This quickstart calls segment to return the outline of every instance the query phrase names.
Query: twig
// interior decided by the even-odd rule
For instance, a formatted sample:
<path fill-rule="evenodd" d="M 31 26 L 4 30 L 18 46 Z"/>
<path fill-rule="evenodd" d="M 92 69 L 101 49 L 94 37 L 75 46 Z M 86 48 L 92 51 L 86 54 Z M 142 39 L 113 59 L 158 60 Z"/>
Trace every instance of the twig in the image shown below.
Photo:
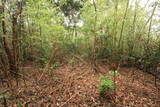
<path fill-rule="evenodd" d="M 67 101 L 63 103 L 60 107 L 62 107 L 67 103 L 78 94 L 78 92 L 74 94 L 67 100 Z"/>
<path fill-rule="evenodd" d="M 43 71 L 38 81 L 39 82 L 42 78 L 44 74 L 48 69 L 50 66 L 51 62 L 55 59 L 56 55 L 59 50 L 59 48 L 56 48 L 55 51 L 53 51 L 51 56 Z"/>
<path fill-rule="evenodd" d="M 82 58 L 76 55 L 73 55 L 74 57 L 85 64 L 87 64 L 87 62 Z"/>

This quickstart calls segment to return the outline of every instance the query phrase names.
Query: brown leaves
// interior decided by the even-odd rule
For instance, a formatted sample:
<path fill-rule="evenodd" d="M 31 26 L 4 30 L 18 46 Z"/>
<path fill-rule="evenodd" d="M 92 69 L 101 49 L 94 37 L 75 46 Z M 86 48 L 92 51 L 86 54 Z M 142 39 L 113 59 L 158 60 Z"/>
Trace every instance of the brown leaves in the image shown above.
<path fill-rule="evenodd" d="M 28 107 L 33 106 L 37 106 L 41 107 L 45 106 L 52 107 L 66 107 L 70 106 L 89 107 L 93 106 L 94 107 L 110 106 L 114 104 L 115 103 L 111 100 L 105 99 L 105 101 L 101 101 L 99 97 L 99 94 L 96 88 L 96 85 L 97 87 L 99 83 L 98 81 L 100 77 L 101 76 L 97 73 L 93 73 L 91 66 L 88 65 L 74 64 L 74 70 L 70 72 L 70 66 L 72 65 L 65 65 L 56 69 L 52 72 L 45 72 L 43 77 L 39 82 L 35 82 L 39 79 L 35 79 L 40 77 L 41 73 L 39 73 L 38 69 L 34 67 L 26 67 L 24 68 L 28 74 L 30 78 L 26 82 L 27 86 L 25 88 L 23 81 L 20 82 L 20 86 L 17 88 L 18 87 L 13 87 L 16 93 L 17 99 L 13 99 L 11 100 L 7 99 L 7 105 L 14 106 L 18 106 L 16 105 L 20 104 L 24 106 L 28 105 Z M 146 78 L 142 78 L 144 77 L 144 73 L 139 71 L 135 71 L 134 76 L 130 74 L 132 74 L 132 73 L 130 69 L 120 69 L 119 74 L 116 79 L 116 87 L 118 88 L 116 92 L 116 96 L 115 99 L 117 106 L 135 106 L 139 107 L 146 106 L 151 106 L 156 107 L 158 104 L 158 98 L 159 98 L 157 89 L 154 85 L 153 80 L 154 82 L 154 78 L 150 75 L 145 74 Z M 103 65 L 104 66 L 100 66 L 100 70 L 107 72 L 106 69 L 107 67 Z M 133 76 L 136 80 L 132 83 Z"/>

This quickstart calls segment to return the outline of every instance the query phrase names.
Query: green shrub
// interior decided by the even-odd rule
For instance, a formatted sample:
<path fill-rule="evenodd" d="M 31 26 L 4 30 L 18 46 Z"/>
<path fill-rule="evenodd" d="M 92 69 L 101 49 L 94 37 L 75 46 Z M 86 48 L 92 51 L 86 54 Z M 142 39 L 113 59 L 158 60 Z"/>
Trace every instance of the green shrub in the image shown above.
<path fill-rule="evenodd" d="M 107 76 L 105 76 L 101 78 L 100 83 L 100 84 L 97 88 L 100 94 L 101 97 L 102 95 L 102 98 L 105 94 L 107 92 L 111 93 L 115 88 L 115 87 L 112 80 Z"/>

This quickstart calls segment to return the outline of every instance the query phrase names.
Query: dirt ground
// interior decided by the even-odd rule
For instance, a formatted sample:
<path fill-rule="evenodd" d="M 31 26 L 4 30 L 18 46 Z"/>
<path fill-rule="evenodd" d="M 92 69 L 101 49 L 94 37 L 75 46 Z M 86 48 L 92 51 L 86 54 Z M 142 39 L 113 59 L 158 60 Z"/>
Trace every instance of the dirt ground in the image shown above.
<path fill-rule="evenodd" d="M 116 88 L 117 86 L 115 101 L 113 101 L 110 99 L 102 99 L 99 95 L 99 93 L 96 87 L 99 85 L 100 78 L 104 75 L 108 75 L 108 70 L 109 72 L 108 66 L 103 64 L 99 65 L 101 73 L 95 73 L 91 68 L 90 64 L 82 63 L 77 63 L 73 64 L 65 64 L 59 67 L 43 72 L 41 68 L 36 67 L 32 64 L 22 67 L 23 71 L 25 74 L 25 80 L 21 79 L 18 86 L 13 81 L 12 87 L 8 88 L 6 84 L 0 84 L 0 107 L 5 104 L 9 107 L 116 107 L 160 107 L 160 89 L 160 82 L 157 82 L 157 87 L 155 87 L 154 82 L 154 77 L 150 75 L 134 69 L 135 68 L 121 68 L 118 70 L 119 74 L 116 78 Z"/>

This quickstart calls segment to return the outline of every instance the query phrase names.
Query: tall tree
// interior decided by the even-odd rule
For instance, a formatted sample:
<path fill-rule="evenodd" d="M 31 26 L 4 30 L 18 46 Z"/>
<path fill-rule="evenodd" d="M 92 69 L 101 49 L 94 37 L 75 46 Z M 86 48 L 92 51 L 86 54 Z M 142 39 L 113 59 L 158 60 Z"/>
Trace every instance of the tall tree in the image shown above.
<path fill-rule="evenodd" d="M 11 50 L 9 46 L 9 44 L 7 38 L 7 34 L 6 23 L 6 19 L 5 14 L 6 16 L 5 9 L 6 1 L 4 0 L 0 1 L 2 2 L 2 34 L 3 32 L 2 41 L 3 47 L 5 51 L 6 55 L 5 54 L 6 58 L 7 61 L 6 61 L 8 65 L 10 70 L 14 70 L 13 58 L 12 55 Z M 6 71 L 5 73 L 4 73 L 6 77 L 7 75 Z"/>
<path fill-rule="evenodd" d="M 3 36 L 2 37 L 2 42 L 1 40 L 4 49 L 5 51 L 6 61 L 8 65 L 8 69 L 11 71 L 16 71 L 14 72 L 18 71 L 18 52 L 17 48 L 18 44 L 18 19 L 20 15 L 21 17 L 22 9 L 22 4 L 23 0 L 19 1 L 14 1 L 15 3 L 14 2 L 16 9 L 8 12 L 6 8 L 6 7 L 13 8 L 8 6 L 10 6 L 9 3 L 11 3 L 5 0 L 1 0 L 2 4 L 2 10 L 1 8 L 2 18 L 1 22 L 2 24 L 2 32 Z M 12 22 L 12 38 L 11 40 L 12 46 L 10 45 L 9 44 L 7 32 L 7 28 L 6 21 L 8 21 L 6 17 L 6 15 L 9 13 L 11 17 L 8 17 L 12 20 L 11 24 Z"/>

